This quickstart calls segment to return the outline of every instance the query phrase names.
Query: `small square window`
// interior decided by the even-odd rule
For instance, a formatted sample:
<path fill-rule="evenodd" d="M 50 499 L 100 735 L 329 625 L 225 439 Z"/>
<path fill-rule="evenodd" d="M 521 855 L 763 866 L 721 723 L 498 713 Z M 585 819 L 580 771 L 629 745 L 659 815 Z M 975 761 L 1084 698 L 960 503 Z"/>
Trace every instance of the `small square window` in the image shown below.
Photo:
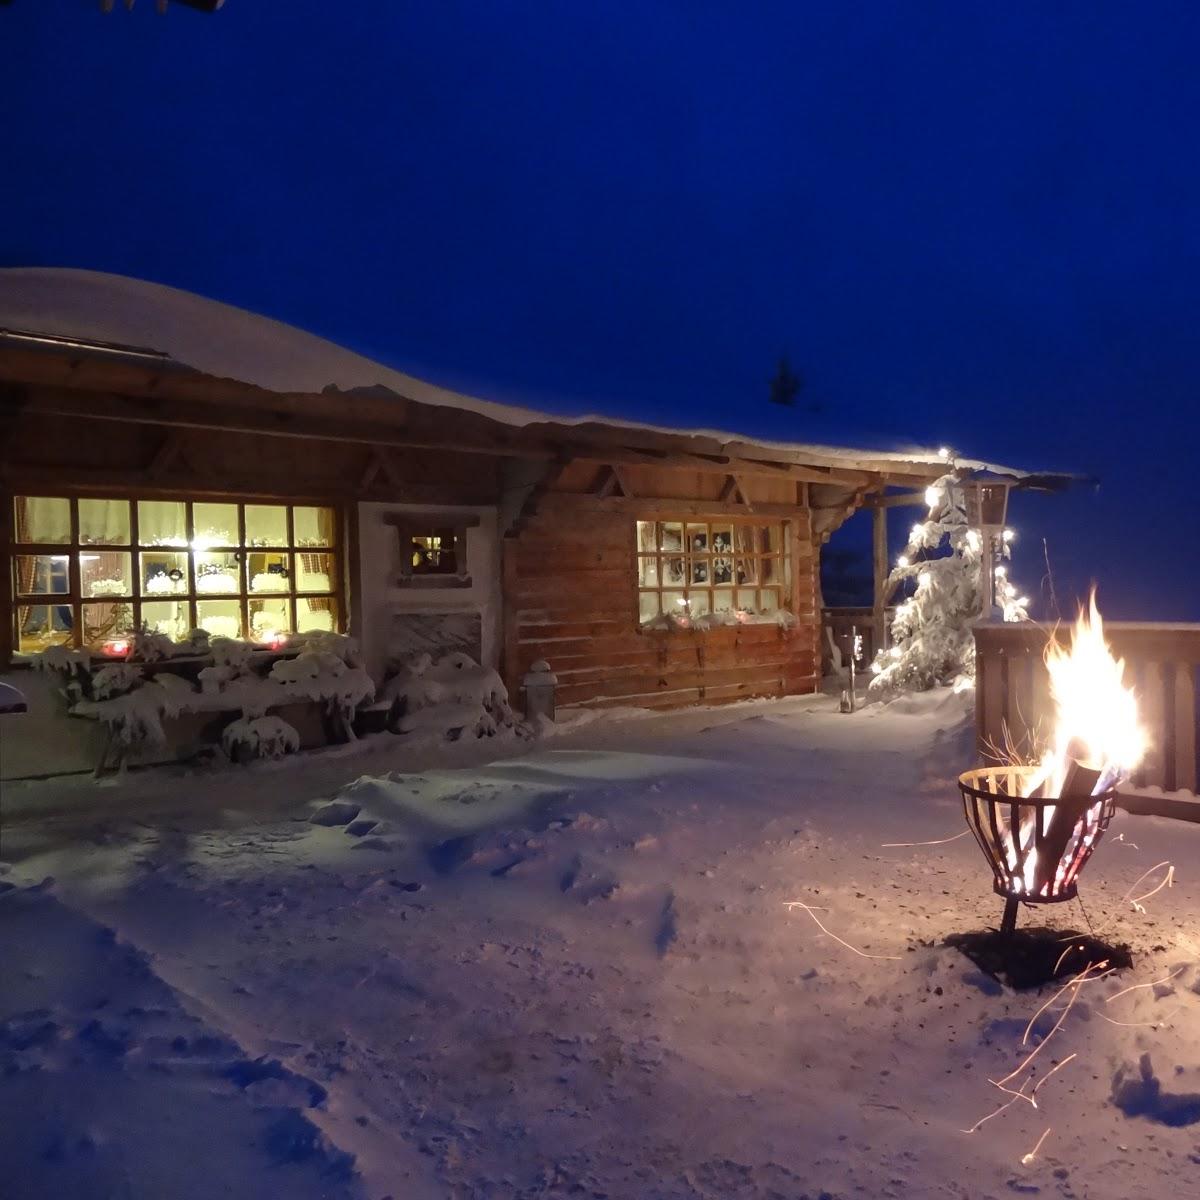
<path fill-rule="evenodd" d="M 86 545 L 128 546 L 130 542 L 130 503 L 126 500 L 92 499 L 80 499 L 78 503 L 79 525 L 79 543 Z"/>
<path fill-rule="evenodd" d="M 193 532 L 192 549 L 203 550 L 213 547 L 232 547 L 241 545 L 237 504 L 228 503 L 195 502 L 193 506 Z"/>
<path fill-rule="evenodd" d="M 287 508 L 283 506 L 255 505 L 248 504 L 245 508 L 246 545 L 254 547 L 284 547 L 288 545 L 287 520 Z"/>
<path fill-rule="evenodd" d="M 71 540 L 70 502 L 65 498 L 16 497 L 14 503 L 14 540 L 19 543 L 68 544 Z"/>
<path fill-rule="evenodd" d="M 186 506 L 183 501 L 141 500 L 138 504 L 138 539 L 141 546 L 187 547 L 187 538 Z"/>
<path fill-rule="evenodd" d="M 65 595 L 70 591 L 69 574 L 69 555 L 17 555 L 14 562 L 16 594 L 41 595 Z"/>

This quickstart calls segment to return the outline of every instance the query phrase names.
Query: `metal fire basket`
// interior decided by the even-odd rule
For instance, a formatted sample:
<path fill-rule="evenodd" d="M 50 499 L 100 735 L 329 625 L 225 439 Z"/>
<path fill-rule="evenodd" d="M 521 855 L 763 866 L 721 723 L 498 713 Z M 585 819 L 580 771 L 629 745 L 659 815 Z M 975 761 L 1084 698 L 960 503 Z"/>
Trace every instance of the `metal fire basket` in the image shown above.
<path fill-rule="evenodd" d="M 1030 782 L 1039 768 L 1028 766 L 986 767 L 966 772 L 958 778 L 966 822 L 992 868 L 995 892 L 1007 899 L 1001 931 L 1010 934 L 1015 928 L 1018 903 L 1051 903 L 1067 901 L 1077 896 L 1079 875 L 1104 834 L 1115 812 L 1116 787 L 1110 787 L 1097 793 L 1080 796 L 1051 797 L 1021 795 L 1022 787 Z"/>

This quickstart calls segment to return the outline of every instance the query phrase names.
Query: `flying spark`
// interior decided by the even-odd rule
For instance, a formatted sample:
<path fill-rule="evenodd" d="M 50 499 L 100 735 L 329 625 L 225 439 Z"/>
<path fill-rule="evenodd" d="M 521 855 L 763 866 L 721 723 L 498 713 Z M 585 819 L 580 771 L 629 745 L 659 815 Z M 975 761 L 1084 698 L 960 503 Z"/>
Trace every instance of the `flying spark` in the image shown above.
<path fill-rule="evenodd" d="M 1024 1155 L 1021 1160 L 1022 1165 L 1028 1165 L 1032 1163 L 1051 1131 L 1051 1127 L 1047 1127 L 1031 1151 Z"/>
<path fill-rule="evenodd" d="M 799 908 L 807 912 L 817 926 L 828 936 L 858 956 L 869 959 L 881 959 L 895 961 L 902 961 L 901 956 L 873 954 L 858 949 L 826 928 L 816 915 L 812 907 L 803 902 L 793 901 L 784 903 L 788 909 Z"/>

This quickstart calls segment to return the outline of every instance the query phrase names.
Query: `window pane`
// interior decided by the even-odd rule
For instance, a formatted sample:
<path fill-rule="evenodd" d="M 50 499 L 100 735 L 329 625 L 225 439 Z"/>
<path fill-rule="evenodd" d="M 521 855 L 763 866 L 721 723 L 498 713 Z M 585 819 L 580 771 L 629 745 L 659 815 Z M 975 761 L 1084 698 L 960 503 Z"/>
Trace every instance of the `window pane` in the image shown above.
<path fill-rule="evenodd" d="M 761 532 L 760 540 L 761 548 L 764 552 L 775 553 L 781 552 L 783 548 L 783 527 L 779 524 L 773 524 L 764 528 Z"/>
<path fill-rule="evenodd" d="M 459 570 L 458 559 L 458 537 L 454 529 L 442 529 L 428 534 L 415 535 L 411 539 L 411 568 L 413 574 L 455 574 Z"/>
<path fill-rule="evenodd" d="M 735 598 L 732 589 L 725 589 L 723 590 L 717 590 L 714 594 L 714 599 L 713 612 L 726 612 L 733 611 L 735 607 Z"/>
<path fill-rule="evenodd" d="M 17 606 L 17 651 L 24 653 L 36 653 L 55 645 L 71 644 L 73 621 L 71 607 L 64 605 Z"/>
<path fill-rule="evenodd" d="M 66 594 L 69 590 L 69 559 L 67 555 L 17 555 L 14 561 L 14 586 L 17 593 L 45 595 L 54 594 Z"/>
<path fill-rule="evenodd" d="M 312 598 L 299 598 L 296 602 L 296 632 L 328 631 L 332 632 L 336 631 L 336 601 L 331 597 L 314 597 Z"/>
<path fill-rule="evenodd" d="M 657 547 L 657 531 L 655 522 L 637 521 L 637 545 L 638 551 L 643 553 L 656 551 Z"/>
<path fill-rule="evenodd" d="M 198 552 L 194 556 L 195 578 L 195 589 L 198 594 L 235 594 L 240 591 L 239 576 L 239 562 L 236 552 Z"/>
<path fill-rule="evenodd" d="M 733 548 L 733 534 L 731 526 L 714 526 L 712 530 L 712 550 L 714 554 L 729 554 Z"/>
<path fill-rule="evenodd" d="M 141 614 L 142 623 L 149 631 L 166 635 L 175 641 L 182 641 L 190 631 L 190 616 L 187 601 L 153 601 L 142 603 Z"/>
<path fill-rule="evenodd" d="M 751 558 L 737 558 L 735 565 L 735 579 L 738 584 L 753 584 L 757 582 L 758 574 L 758 560 Z"/>
<path fill-rule="evenodd" d="M 333 508 L 298 506 L 293 508 L 293 528 L 294 544 L 298 546 L 331 547 L 336 544 L 335 531 L 335 516 Z"/>
<path fill-rule="evenodd" d="M 296 555 L 297 571 L 295 585 L 297 592 L 327 592 L 333 590 L 335 577 L 335 560 L 332 554 L 301 553 Z"/>
<path fill-rule="evenodd" d="M 679 616 L 685 613 L 685 597 L 682 591 L 664 591 L 662 595 L 662 609 L 664 613 Z"/>
<path fill-rule="evenodd" d="M 692 558 L 690 562 L 689 583 L 694 584 L 705 584 L 709 583 L 710 566 L 708 560 L 704 558 Z"/>
<path fill-rule="evenodd" d="M 677 522 L 664 522 L 659 525 L 662 540 L 661 549 L 668 551 L 681 551 L 683 547 L 683 526 Z"/>
<path fill-rule="evenodd" d="M 193 549 L 203 549 L 216 546 L 240 546 L 237 504 L 198 502 L 193 504 Z"/>
<path fill-rule="evenodd" d="M 131 555 L 126 552 L 112 552 L 92 553 L 84 552 L 79 555 L 81 593 L 83 597 L 128 596 L 132 595 Z"/>
<path fill-rule="evenodd" d="M 80 499 L 78 503 L 79 517 L 79 541 L 83 544 L 128 546 L 130 542 L 130 515 L 129 502 L 125 500 L 91 499 Z"/>
<path fill-rule="evenodd" d="M 83 644 L 94 649 L 116 639 L 127 642 L 134 632 L 132 605 L 128 603 L 86 603 L 82 605 L 83 623 Z"/>
<path fill-rule="evenodd" d="M 71 541 L 70 508 L 69 501 L 63 498 L 15 497 L 14 532 L 16 542 L 65 544 Z"/>
<path fill-rule="evenodd" d="M 652 556 L 643 556 L 638 559 L 639 569 L 639 584 L 644 587 L 655 587 L 659 584 L 658 563 L 657 558 Z"/>
<path fill-rule="evenodd" d="M 780 600 L 778 590 L 774 588 L 765 588 L 760 591 L 760 611 L 765 613 L 777 611 L 780 607 Z"/>
<path fill-rule="evenodd" d="M 246 546 L 287 546 L 287 510 L 285 506 L 245 505 Z"/>
<path fill-rule="evenodd" d="M 711 562 L 711 582 L 717 586 L 730 586 L 733 582 L 734 561 L 729 553 L 713 555 Z"/>
<path fill-rule="evenodd" d="M 197 620 L 199 628 L 204 629 L 213 637 L 242 638 L 242 628 L 241 605 L 239 600 L 202 600 L 197 602 Z"/>
<path fill-rule="evenodd" d="M 654 619 L 659 613 L 658 593 L 654 592 L 642 592 L 639 599 L 639 610 L 640 620 L 644 623 Z"/>
<path fill-rule="evenodd" d="M 741 610 L 751 613 L 757 613 L 757 596 L 756 589 L 750 588 L 738 588 L 736 595 L 736 607 Z"/>
<path fill-rule="evenodd" d="M 682 587 L 685 579 L 685 560 L 681 557 L 664 557 L 662 561 L 663 583 Z"/>
<path fill-rule="evenodd" d="M 256 593 L 273 592 L 288 592 L 292 590 L 292 578 L 288 554 L 277 552 L 252 552 L 247 554 L 249 590 Z"/>
<path fill-rule="evenodd" d="M 186 553 L 158 552 L 144 552 L 139 555 L 140 567 L 141 593 L 146 596 L 156 596 L 184 594 L 188 591 L 188 566 Z"/>
<path fill-rule="evenodd" d="M 185 504 L 181 501 L 141 500 L 138 504 L 138 533 L 139 543 L 144 546 L 174 546 L 183 547 L 187 545 Z"/>
<path fill-rule="evenodd" d="M 251 640 L 257 642 L 270 642 L 280 635 L 290 632 L 291 621 L 289 600 L 285 598 L 272 598 L 270 599 L 253 599 L 249 601 Z"/>
<path fill-rule="evenodd" d="M 707 590 L 689 592 L 687 609 L 694 618 L 710 613 L 710 598 Z"/>
<path fill-rule="evenodd" d="M 774 583 L 778 581 L 778 559 L 768 557 L 760 560 L 760 582 L 765 583 Z"/>

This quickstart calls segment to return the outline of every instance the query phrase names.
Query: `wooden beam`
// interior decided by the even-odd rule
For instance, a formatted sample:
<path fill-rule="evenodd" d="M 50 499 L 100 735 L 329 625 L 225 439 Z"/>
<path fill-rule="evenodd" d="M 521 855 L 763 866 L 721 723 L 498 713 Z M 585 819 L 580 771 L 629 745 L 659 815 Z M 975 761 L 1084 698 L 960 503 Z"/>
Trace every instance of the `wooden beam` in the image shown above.
<path fill-rule="evenodd" d="M 875 507 L 872 512 L 873 554 L 873 607 L 872 616 L 874 631 L 874 646 L 879 650 L 886 648 L 887 627 L 886 616 L 887 598 L 886 594 L 889 571 L 887 530 L 887 509 L 882 507 Z"/>
<path fill-rule="evenodd" d="M 882 509 L 905 506 L 927 505 L 924 491 L 915 491 L 891 495 L 882 495 L 869 498 L 866 502 L 867 507 Z"/>
<path fill-rule="evenodd" d="M 756 502 L 751 509 L 744 504 L 715 500 L 644 498 L 612 496 L 600 497 L 595 495 L 563 492 L 548 492 L 540 498 L 539 513 L 550 513 L 557 509 L 574 512 L 616 512 L 639 516 L 659 514 L 688 516 L 692 515 L 767 516 L 792 517 L 807 510 L 798 504 Z"/>

